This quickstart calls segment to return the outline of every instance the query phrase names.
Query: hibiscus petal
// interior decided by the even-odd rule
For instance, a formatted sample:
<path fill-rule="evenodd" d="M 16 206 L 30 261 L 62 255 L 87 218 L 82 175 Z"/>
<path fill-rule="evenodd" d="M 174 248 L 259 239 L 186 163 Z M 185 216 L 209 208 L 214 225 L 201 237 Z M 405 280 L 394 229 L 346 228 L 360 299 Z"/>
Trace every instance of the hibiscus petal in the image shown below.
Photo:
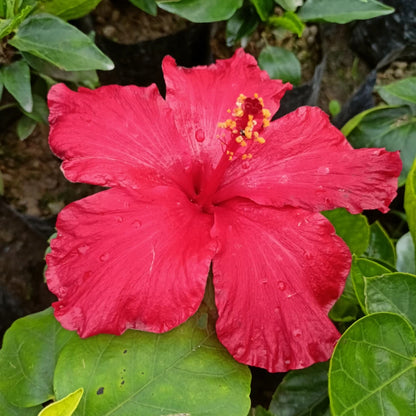
<path fill-rule="evenodd" d="M 69 205 L 60 213 L 57 223 L 58 236 L 51 243 L 51 252 L 46 256 L 47 266 L 46 277 L 49 288 L 60 299 L 54 305 L 56 317 L 66 329 L 75 330 L 83 337 L 101 333 L 121 334 L 127 327 L 154 332 L 164 332 L 182 323 L 196 311 L 203 297 L 206 280 L 216 247 L 209 234 L 213 221 L 211 216 L 202 213 L 178 190 L 167 187 L 159 187 L 145 193 L 116 188 L 104 191 Z"/>
<path fill-rule="evenodd" d="M 224 130 L 217 127 L 217 123 L 225 121 L 231 116 L 226 110 L 235 108 L 237 98 L 241 93 L 250 98 L 256 93 L 263 98 L 265 107 L 270 110 L 272 114 L 278 110 L 281 98 L 287 90 L 293 88 L 289 83 L 284 84 L 279 80 L 271 80 L 266 71 L 260 70 L 254 57 L 245 53 L 243 49 L 238 49 L 232 58 L 218 61 L 214 65 L 191 68 L 177 67 L 174 59 L 168 56 L 163 60 L 163 70 L 167 88 L 166 101 L 175 114 L 175 119 L 178 130 L 182 133 L 183 139 L 187 140 L 195 155 L 199 157 L 202 152 L 211 161 L 217 161 L 223 153 L 223 149 L 217 135 L 223 134 Z"/>
<path fill-rule="evenodd" d="M 332 226 L 321 214 L 288 207 L 279 209 L 259 206 L 247 200 L 235 199 L 215 208 L 215 223 L 211 234 L 218 238 L 221 248 L 213 260 L 213 275 L 216 300 L 219 316 L 216 326 L 219 339 L 238 362 L 265 368 L 271 372 L 285 372 L 289 370 L 306 367 L 316 362 L 328 360 L 340 334 L 326 315 L 342 292 L 349 269 L 351 256 L 345 243 L 336 235 Z"/>
<path fill-rule="evenodd" d="M 121 185 L 135 188 L 148 184 L 167 184 L 176 182 L 186 188 L 189 175 L 184 175 L 182 167 L 189 151 L 182 139 L 178 134 L 172 117 L 172 113 L 160 95 L 155 85 L 145 88 L 111 85 L 92 90 L 80 88 L 78 92 L 71 91 L 63 83 L 52 87 L 48 96 L 51 129 L 49 140 L 52 151 L 60 158 L 64 160 L 62 168 L 66 177 L 71 181 L 88 183 L 105 186 Z"/>
<path fill-rule="evenodd" d="M 231 163 L 215 199 L 218 202 L 237 196 L 244 196 L 260 204 L 271 205 L 278 207 L 288 205 L 315 211 L 329 210 L 338 207 L 345 207 L 352 213 L 357 213 L 365 209 L 377 209 L 387 213 L 389 205 L 396 195 L 397 182 L 401 169 L 401 160 L 398 152 L 388 152 L 384 149 L 353 149 L 339 130 L 330 124 L 328 117 L 324 112 L 315 107 L 302 107 L 297 110 L 273 122 L 264 132 L 265 144 L 256 146 L 248 166 L 243 167 L 241 162 Z"/>

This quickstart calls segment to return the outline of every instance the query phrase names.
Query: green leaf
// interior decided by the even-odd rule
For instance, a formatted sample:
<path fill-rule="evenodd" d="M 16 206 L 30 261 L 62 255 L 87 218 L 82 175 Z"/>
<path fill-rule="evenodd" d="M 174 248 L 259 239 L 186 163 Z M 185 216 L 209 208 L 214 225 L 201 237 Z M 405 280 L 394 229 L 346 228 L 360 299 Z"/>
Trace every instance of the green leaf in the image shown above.
<path fill-rule="evenodd" d="M 29 407 L 38 405 L 54 398 L 53 387 L 53 375 L 57 358 L 61 350 L 70 339 L 76 337 L 75 333 L 64 330 L 54 317 L 52 307 L 44 311 L 16 320 L 4 335 L 3 347 L 0 351 L 0 391 L 11 404 L 22 407 Z"/>
<path fill-rule="evenodd" d="M 410 170 L 416 155 L 416 117 L 413 117 L 411 110 L 408 106 L 382 106 L 367 110 L 353 118 L 342 128 L 342 132 L 347 136 L 349 142 L 356 148 L 370 147 L 371 148 L 385 148 L 390 151 L 400 150 L 403 167 L 399 180 L 399 185 L 403 185 Z"/>
<path fill-rule="evenodd" d="M 42 12 L 48 13 L 59 17 L 64 20 L 69 20 L 76 19 L 82 17 L 86 15 L 96 7 L 101 0 L 39 0 L 38 7 Z"/>
<path fill-rule="evenodd" d="M 407 273 L 416 274 L 415 257 L 415 245 L 412 237 L 409 231 L 401 237 L 397 242 L 396 247 L 397 258 L 396 265 L 397 270 L 401 272 Z"/>
<path fill-rule="evenodd" d="M 156 16 L 157 14 L 157 3 L 153 0 L 129 0 L 131 3 L 140 9 L 151 15 Z"/>
<path fill-rule="evenodd" d="M 27 117 L 28 116 L 23 115 L 19 120 L 17 123 L 17 134 L 20 140 L 24 140 L 30 136 L 33 132 L 37 124 L 37 122 L 31 118 Z"/>
<path fill-rule="evenodd" d="M 299 17 L 304 21 L 317 21 L 321 20 L 329 22 L 342 24 L 357 20 L 368 19 L 393 13 L 395 9 L 375 0 L 307 0 L 298 13 Z"/>
<path fill-rule="evenodd" d="M 331 115 L 332 116 L 334 117 L 341 112 L 341 105 L 338 100 L 337 100 L 334 99 L 329 102 L 329 111 Z"/>
<path fill-rule="evenodd" d="M 109 58 L 104 55 L 95 45 L 91 39 L 73 26 L 54 16 L 46 14 L 30 16 L 20 27 L 18 33 L 8 42 L 13 46 L 22 51 L 30 53 L 53 64 L 62 70 L 73 71 L 90 70 L 94 69 L 109 70 L 113 69 L 114 65 Z"/>
<path fill-rule="evenodd" d="M 331 411 L 333 416 L 377 415 L 416 415 L 415 391 L 416 379 L 416 366 L 415 349 L 416 339 L 414 331 L 409 322 L 397 314 L 387 313 L 376 313 L 362 318 L 347 329 L 336 346 L 331 360 L 329 374 L 329 391 Z"/>
<path fill-rule="evenodd" d="M 377 92 L 385 102 L 391 105 L 401 105 L 405 104 L 416 105 L 416 77 L 410 77 L 392 83 L 388 85 L 379 87 L 376 90 Z"/>
<path fill-rule="evenodd" d="M 236 10 L 242 6 L 243 0 L 209 0 L 211 1 L 203 0 L 185 0 L 173 1 L 159 0 L 157 3 L 159 7 L 169 12 L 176 14 L 193 22 L 211 22 L 225 20 L 229 19 L 234 14 Z"/>
<path fill-rule="evenodd" d="M 416 275 L 400 273 L 391 273 L 381 276 L 365 278 L 366 306 L 368 313 L 385 312 L 392 312 L 397 314 L 408 320 L 415 331 L 416 327 L 416 309 L 414 303 L 416 296 Z"/>
<path fill-rule="evenodd" d="M 33 111 L 29 113 L 23 110 L 23 113 L 28 117 L 38 123 L 48 124 L 48 119 L 49 111 L 45 98 L 37 94 L 33 94 Z"/>
<path fill-rule="evenodd" d="M 32 112 L 33 105 L 30 76 L 30 69 L 26 62 L 22 60 L 18 60 L 9 65 L 2 67 L 2 77 L 4 86 L 26 112 Z"/>
<path fill-rule="evenodd" d="M 275 4 L 276 3 L 282 7 L 284 9 L 290 11 L 295 11 L 297 7 L 301 6 L 303 4 L 303 0 L 275 0 Z"/>
<path fill-rule="evenodd" d="M 75 391 L 71 393 L 64 398 L 51 404 L 45 408 L 40 412 L 38 416 L 71 416 L 77 408 L 83 394 L 83 388 L 80 388 Z"/>
<path fill-rule="evenodd" d="M 113 414 L 149 416 L 186 413 L 195 416 L 245 416 L 249 410 L 250 373 L 248 368 L 236 362 L 218 341 L 214 330 L 207 327 L 207 314 L 202 313 L 194 316 L 185 323 L 171 331 L 163 334 L 156 334 L 130 330 L 125 332 L 122 336 L 100 335 L 84 339 L 75 339 L 65 347 L 60 356 L 56 368 L 54 379 L 54 387 L 57 399 L 63 397 L 81 386 L 86 391 L 74 415 L 82 416 Z"/>
<path fill-rule="evenodd" d="M 405 192 L 404 201 L 404 207 L 406 214 L 408 224 L 410 233 L 413 239 L 414 244 L 416 241 L 416 158 L 406 180 Z"/>
<path fill-rule="evenodd" d="M 33 407 L 28 408 L 26 407 L 18 407 L 11 404 L 5 399 L 0 391 L 0 414 L 6 416 L 37 416 L 40 410 L 42 410 L 42 406 L 40 405 Z"/>
<path fill-rule="evenodd" d="M 385 230 L 378 221 L 377 221 L 370 225 L 370 242 L 368 247 L 364 254 L 368 257 L 381 260 L 388 263 L 394 267 L 396 263 L 396 255 L 394 246 L 393 242 L 390 238 Z"/>
<path fill-rule="evenodd" d="M 366 216 L 359 214 L 355 215 L 351 214 L 344 208 L 339 208 L 331 211 L 326 211 L 322 213 L 332 224 L 335 228 L 337 235 L 341 237 L 345 241 L 352 253 L 359 255 L 363 254 L 369 245 L 370 237 L 370 229 Z"/>
<path fill-rule="evenodd" d="M 293 33 L 297 34 L 298 37 L 301 37 L 305 26 L 303 22 L 299 18 L 296 13 L 290 11 L 286 11 L 282 16 L 270 16 L 268 23 L 273 26 L 278 27 L 282 27 L 287 30 Z"/>
<path fill-rule="evenodd" d="M 261 69 L 266 70 L 272 79 L 280 79 L 285 82 L 290 82 L 296 85 L 300 82 L 301 74 L 301 66 L 296 56 L 290 51 L 283 48 L 271 46 L 266 46 L 261 52 L 258 58 L 258 62 Z"/>
<path fill-rule="evenodd" d="M 243 7 L 237 10 L 235 14 L 227 21 L 226 28 L 226 42 L 228 46 L 232 46 L 238 41 L 245 37 L 250 35 L 254 31 L 258 25 L 259 21 L 258 15 L 254 12 L 251 6 L 249 7 Z"/>
<path fill-rule="evenodd" d="M 353 285 L 354 291 L 362 310 L 367 314 L 365 295 L 365 279 L 368 277 L 379 276 L 392 271 L 383 265 L 375 261 L 369 259 L 361 258 L 354 256 L 353 257 L 350 274 Z"/>
<path fill-rule="evenodd" d="M 251 2 L 254 6 L 258 14 L 262 21 L 267 21 L 268 17 L 272 14 L 274 5 L 274 1 L 272 0 L 250 0 Z"/>
<path fill-rule="evenodd" d="M 4 20 L 0 22 L 0 39 L 4 38 L 6 36 L 18 28 L 18 27 L 27 16 L 33 9 L 33 6 L 27 6 L 11 18 L 9 19 Z"/>
<path fill-rule="evenodd" d="M 258 405 L 254 410 L 253 416 L 275 416 L 272 413 L 262 407 L 263 406 Z"/>
<path fill-rule="evenodd" d="M 301 370 L 290 371 L 283 379 L 282 383 L 278 387 L 272 398 L 269 409 L 274 414 L 280 416 L 298 416 L 303 415 L 318 416 L 329 415 L 328 384 L 328 372 L 329 362 L 322 362 Z"/>

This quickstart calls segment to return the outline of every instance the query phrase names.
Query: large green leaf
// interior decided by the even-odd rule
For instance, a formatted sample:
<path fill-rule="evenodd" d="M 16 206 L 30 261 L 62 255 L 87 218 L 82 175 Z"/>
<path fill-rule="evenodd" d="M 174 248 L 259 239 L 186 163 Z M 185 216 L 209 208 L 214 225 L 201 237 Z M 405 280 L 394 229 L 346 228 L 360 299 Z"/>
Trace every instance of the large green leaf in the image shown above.
<path fill-rule="evenodd" d="M 396 267 L 398 271 L 406 273 L 416 274 L 416 267 L 415 262 L 416 258 L 415 253 L 415 245 L 412 237 L 409 231 L 401 237 L 398 241 L 396 245 L 396 250 L 397 256 Z"/>
<path fill-rule="evenodd" d="M 54 317 L 51 307 L 44 311 L 18 319 L 5 334 L 3 342 L 3 347 L 0 351 L 0 392 L 11 404 L 22 407 L 29 407 L 38 405 L 48 401 L 54 397 L 53 388 L 53 375 L 58 355 L 67 342 L 77 336 L 72 332 L 64 330 Z"/>
<path fill-rule="evenodd" d="M 30 69 L 26 62 L 22 60 L 18 60 L 9 65 L 5 66 L 1 68 L 2 74 L 2 78 L 4 86 L 26 112 L 32 112 L 33 104 L 30 77 Z"/>
<path fill-rule="evenodd" d="M 369 257 L 380 260 L 389 264 L 394 267 L 396 263 L 396 255 L 394 246 L 393 242 L 390 238 L 385 230 L 378 221 L 377 221 L 370 225 L 370 242 L 364 254 Z"/>
<path fill-rule="evenodd" d="M 39 10 L 59 17 L 62 19 L 67 20 L 76 19 L 86 15 L 96 7 L 101 0 L 39 0 L 38 6 Z"/>
<path fill-rule="evenodd" d="M 383 265 L 377 262 L 370 259 L 360 258 L 353 256 L 350 275 L 355 293 L 357 299 L 360 305 L 362 310 L 367 313 L 366 307 L 365 292 L 365 278 L 368 277 L 379 276 L 392 271 Z"/>
<path fill-rule="evenodd" d="M 342 132 L 347 136 L 349 142 L 356 148 L 372 147 L 385 148 L 390 151 L 400 150 L 403 164 L 403 169 L 399 179 L 399 184 L 403 185 L 410 170 L 416 155 L 416 117 L 413 116 L 411 110 L 408 106 L 382 106 L 367 110 L 353 118 L 342 128 Z"/>
<path fill-rule="evenodd" d="M 38 416 L 72 416 L 80 401 L 83 394 L 83 390 L 84 389 L 80 388 L 75 391 L 71 393 L 64 398 L 51 404 L 45 408 L 40 412 Z"/>
<path fill-rule="evenodd" d="M 416 339 L 414 331 L 409 322 L 397 314 L 389 313 L 376 313 L 365 317 L 354 323 L 343 335 L 336 346 L 331 360 L 329 374 L 329 391 L 331 411 L 333 416 L 381 415 L 416 415 L 416 358 Z"/>
<path fill-rule="evenodd" d="M 158 15 L 157 14 L 157 5 L 155 0 L 129 0 L 132 4 L 144 11 L 154 16 Z"/>
<path fill-rule="evenodd" d="M 369 245 L 370 233 L 370 229 L 366 216 L 359 214 L 355 215 L 351 214 L 344 208 L 339 208 L 337 209 L 323 212 L 323 215 L 332 223 L 335 228 L 337 235 L 341 237 L 345 241 L 352 253 L 359 255 L 363 254 Z"/>
<path fill-rule="evenodd" d="M 207 324 L 207 314 L 202 313 L 191 318 L 184 324 L 165 334 L 155 334 L 131 330 L 125 332 L 122 336 L 100 335 L 83 340 L 75 339 L 62 351 L 57 364 L 54 380 L 54 387 L 57 398 L 61 398 L 80 387 L 84 387 L 85 394 L 73 416 L 108 415 L 129 415 L 152 416 L 179 414 L 190 414 L 194 416 L 246 416 L 249 410 L 250 373 L 247 367 L 237 363 L 217 340 L 215 333 Z"/>
<path fill-rule="evenodd" d="M 42 410 L 42 406 L 40 405 L 28 408 L 26 407 L 18 407 L 13 405 L 7 401 L 0 391 L 0 415 L 5 416 L 37 416 L 40 410 Z"/>
<path fill-rule="evenodd" d="M 251 6 L 241 8 L 237 10 L 235 14 L 227 21 L 226 28 L 226 42 L 228 46 L 232 46 L 236 42 L 249 35 L 255 30 L 260 21 L 258 16 L 253 9 L 253 6 L 249 5 Z"/>
<path fill-rule="evenodd" d="M 22 23 L 17 34 L 8 42 L 21 51 L 30 53 L 53 64 L 61 69 L 69 71 L 75 71 L 99 69 L 104 70 L 112 70 L 114 66 L 110 59 L 103 54 L 95 45 L 91 39 L 73 26 L 54 16 L 46 14 L 32 15 Z"/>
<path fill-rule="evenodd" d="M 193 22 L 210 22 L 223 20 L 227 20 L 234 14 L 236 10 L 242 6 L 243 0 L 209 0 L 211 1 L 203 0 L 181 0 L 177 1 L 165 0 L 159 0 L 157 3 L 160 8 L 183 17 Z"/>
<path fill-rule="evenodd" d="M 317 416 L 330 416 L 329 410 L 328 389 L 328 362 L 314 364 L 313 366 L 300 370 L 291 371 L 286 375 L 274 394 L 269 409 L 271 413 L 277 416 L 298 416 L 302 415 Z"/>
<path fill-rule="evenodd" d="M 416 158 L 406 180 L 405 192 L 404 203 L 404 207 L 406 214 L 410 233 L 413 239 L 414 245 L 416 246 L 415 241 L 416 243 Z"/>
<path fill-rule="evenodd" d="M 305 21 L 316 21 L 323 20 L 328 22 L 339 23 L 341 24 L 350 22 L 354 20 L 363 19 L 368 19 L 379 16 L 390 14 L 394 12 L 395 9 L 375 0 L 307 0 L 298 13 L 299 17 Z"/>
<path fill-rule="evenodd" d="M 283 48 L 271 46 L 266 46 L 261 52 L 258 58 L 258 62 L 261 69 L 266 70 L 272 79 L 280 79 L 285 82 L 289 82 L 297 85 L 300 81 L 301 75 L 301 66 L 299 61 L 295 55 L 290 51 Z"/>
<path fill-rule="evenodd" d="M 392 273 L 381 276 L 365 278 L 366 306 L 368 313 L 383 312 L 393 312 L 398 314 L 409 321 L 415 331 L 416 327 L 416 309 L 415 305 L 416 293 L 416 276 L 411 274 L 397 273 Z"/>
<path fill-rule="evenodd" d="M 376 89 L 378 93 L 385 102 L 391 105 L 397 105 L 408 104 L 416 107 L 416 77 L 409 77 L 378 88 Z"/>

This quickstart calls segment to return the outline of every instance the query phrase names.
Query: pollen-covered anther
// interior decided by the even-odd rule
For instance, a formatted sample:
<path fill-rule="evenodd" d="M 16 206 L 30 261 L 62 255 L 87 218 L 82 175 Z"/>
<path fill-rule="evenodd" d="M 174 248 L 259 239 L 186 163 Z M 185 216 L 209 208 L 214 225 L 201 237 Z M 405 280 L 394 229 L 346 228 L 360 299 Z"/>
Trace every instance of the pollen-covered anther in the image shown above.
<path fill-rule="evenodd" d="M 244 153 L 242 156 L 242 160 L 248 160 L 252 159 L 253 155 L 250 153 Z"/>
<path fill-rule="evenodd" d="M 235 140 L 237 143 L 244 147 L 248 145 L 247 144 L 243 137 L 243 136 L 240 135 L 236 137 Z"/>

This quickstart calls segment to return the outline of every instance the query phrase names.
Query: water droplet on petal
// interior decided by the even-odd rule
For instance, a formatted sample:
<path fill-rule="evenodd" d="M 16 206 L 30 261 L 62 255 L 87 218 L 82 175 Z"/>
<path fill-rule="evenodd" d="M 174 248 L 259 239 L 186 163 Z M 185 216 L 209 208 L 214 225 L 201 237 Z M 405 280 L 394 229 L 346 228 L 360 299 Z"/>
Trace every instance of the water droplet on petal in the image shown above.
<path fill-rule="evenodd" d="M 107 252 L 103 254 L 100 257 L 100 261 L 103 262 L 107 261 L 110 257 L 110 254 Z"/>
<path fill-rule="evenodd" d="M 285 282 L 281 281 L 279 281 L 278 284 L 278 286 L 280 290 L 284 290 L 286 289 L 286 285 Z"/>
<path fill-rule="evenodd" d="M 317 170 L 318 174 L 328 174 L 330 172 L 330 168 L 328 167 L 319 167 Z"/>
<path fill-rule="evenodd" d="M 266 279 L 264 279 L 262 280 L 261 281 L 262 284 L 267 284 L 268 282 L 268 280 Z"/>
<path fill-rule="evenodd" d="M 77 251 L 81 254 L 86 254 L 89 249 L 89 246 L 86 244 L 84 244 L 80 246 L 77 249 Z"/>
<path fill-rule="evenodd" d="M 299 329 L 295 329 L 293 332 L 293 336 L 297 338 L 301 337 L 302 333 L 303 332 Z"/>
<path fill-rule="evenodd" d="M 203 130 L 201 129 L 197 129 L 195 133 L 195 139 L 200 143 L 202 143 L 205 139 L 205 134 Z"/>
<path fill-rule="evenodd" d="M 287 359 L 283 362 L 287 365 L 289 365 L 291 362 L 291 360 L 289 359 Z"/>

